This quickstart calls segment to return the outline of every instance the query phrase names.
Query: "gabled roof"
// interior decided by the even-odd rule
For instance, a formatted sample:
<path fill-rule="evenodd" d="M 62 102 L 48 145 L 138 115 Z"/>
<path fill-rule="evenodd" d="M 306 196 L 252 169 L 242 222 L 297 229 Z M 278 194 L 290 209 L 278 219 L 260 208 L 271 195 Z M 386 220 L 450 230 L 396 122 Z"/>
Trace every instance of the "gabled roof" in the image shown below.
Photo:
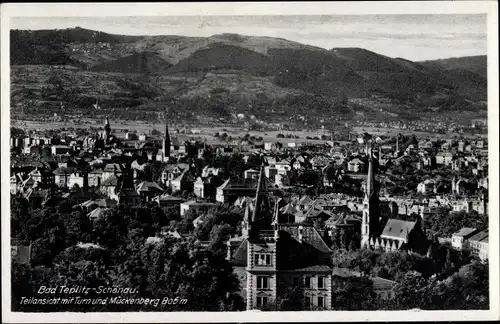
<path fill-rule="evenodd" d="M 109 208 L 114 207 L 117 205 L 117 201 L 113 199 L 104 198 L 102 199 L 96 199 L 95 202 L 99 207 L 104 207 Z"/>
<path fill-rule="evenodd" d="M 117 186 L 119 181 L 117 177 L 113 174 L 104 180 L 101 184 L 101 186 Z"/>
<path fill-rule="evenodd" d="M 397 283 L 397 282 L 383 278 L 379 277 L 372 277 L 371 279 L 373 283 L 373 289 L 376 290 L 388 290 L 393 288 Z"/>
<path fill-rule="evenodd" d="M 362 221 L 361 217 L 358 216 L 352 213 L 348 213 L 344 212 L 339 214 L 338 214 L 333 217 L 329 219 L 325 222 L 325 225 L 334 226 L 350 225 Z"/>
<path fill-rule="evenodd" d="M 191 200 L 187 202 L 182 203 L 184 204 L 182 205 L 195 206 L 203 206 L 212 207 L 219 206 L 219 204 L 215 203 L 208 202 L 202 201 Z"/>
<path fill-rule="evenodd" d="M 120 164 L 116 163 L 107 163 L 103 169 L 103 172 L 122 172 L 122 166 Z"/>
<path fill-rule="evenodd" d="M 194 177 L 192 176 L 190 172 L 186 172 L 189 170 L 185 169 L 178 177 L 173 180 L 174 181 L 194 181 Z"/>
<path fill-rule="evenodd" d="M 79 204 L 79 206 L 83 207 L 87 207 L 87 208 L 93 205 L 94 204 L 96 204 L 96 202 L 92 200 L 88 200 L 84 202 Z"/>
<path fill-rule="evenodd" d="M 231 259 L 231 263 L 234 265 L 247 265 L 247 258 L 248 244 L 247 239 L 242 239 L 241 243 L 234 253 L 233 254 Z"/>
<path fill-rule="evenodd" d="M 303 243 L 308 244 L 320 251 L 325 253 L 329 253 L 333 251 L 327 246 L 327 245 L 323 239 L 319 234 L 316 229 L 312 226 L 304 225 L 295 224 L 291 225 L 281 225 L 280 229 L 290 234 L 295 240 L 299 241 L 299 226 L 302 226 L 302 231 Z"/>
<path fill-rule="evenodd" d="M 226 188 L 229 184 L 231 179 L 227 179 L 227 180 L 223 182 L 223 184 L 216 188 L 218 189 L 222 189 Z"/>
<path fill-rule="evenodd" d="M 88 217 L 92 219 L 96 219 L 104 216 L 105 211 L 109 209 L 108 208 L 98 207 L 97 208 L 87 214 Z"/>
<path fill-rule="evenodd" d="M 336 276 L 340 277 L 345 278 L 353 277 L 354 275 L 353 274 L 348 268 L 334 267 L 332 271 L 332 276 Z"/>
<path fill-rule="evenodd" d="M 330 273 L 332 270 L 332 268 L 326 265 L 313 265 L 311 266 L 306 267 L 302 268 L 294 269 L 294 271 L 299 272 L 326 272 Z"/>
<path fill-rule="evenodd" d="M 23 181 L 22 184 L 22 185 L 26 187 L 26 186 L 30 186 L 34 185 L 36 181 L 30 176 L 30 177 Z"/>
<path fill-rule="evenodd" d="M 167 194 L 164 194 L 157 196 L 152 199 L 155 199 L 161 201 L 183 201 L 183 199 L 175 197 L 171 195 Z"/>
<path fill-rule="evenodd" d="M 309 206 L 313 204 L 313 200 L 308 196 L 307 195 L 303 196 L 299 201 L 298 204 L 301 205 Z"/>
<path fill-rule="evenodd" d="M 477 229 L 475 228 L 471 228 L 465 227 L 454 233 L 453 232 L 453 236 L 463 237 L 465 238 L 471 235 L 472 235 L 477 232 Z"/>
<path fill-rule="evenodd" d="M 283 214 L 294 214 L 298 211 L 295 205 L 290 203 L 286 205 L 280 210 Z"/>
<path fill-rule="evenodd" d="M 484 230 L 486 231 L 482 231 L 478 233 L 477 233 L 471 237 L 470 236 L 469 241 L 482 241 L 486 239 L 488 239 L 489 233 L 488 235 L 488 230 Z"/>
<path fill-rule="evenodd" d="M 155 190 L 164 191 L 156 182 L 146 181 L 142 181 L 137 187 L 137 191 L 140 192 L 147 192 Z"/>
<path fill-rule="evenodd" d="M 380 237 L 394 238 L 405 239 L 410 232 L 415 228 L 416 222 L 412 221 L 405 221 L 397 219 L 389 219 Z"/>
<path fill-rule="evenodd" d="M 65 168 L 60 167 L 53 171 L 54 176 L 55 175 L 67 175 L 72 174 L 75 168 L 70 167 L 66 168 Z"/>

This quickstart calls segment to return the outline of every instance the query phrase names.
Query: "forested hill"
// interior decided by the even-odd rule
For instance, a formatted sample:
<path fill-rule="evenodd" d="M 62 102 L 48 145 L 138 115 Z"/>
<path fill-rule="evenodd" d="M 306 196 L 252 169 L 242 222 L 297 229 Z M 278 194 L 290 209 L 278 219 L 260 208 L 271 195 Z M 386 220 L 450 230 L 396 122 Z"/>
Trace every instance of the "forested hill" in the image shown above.
<path fill-rule="evenodd" d="M 326 113 L 339 118 L 371 118 L 375 111 L 383 110 L 385 118 L 419 118 L 424 115 L 467 111 L 471 112 L 485 111 L 486 91 L 486 57 L 419 62 L 385 56 L 360 48 L 336 48 L 328 50 L 278 38 L 224 34 L 207 37 L 163 36 L 133 36 L 115 35 L 79 28 L 72 29 L 31 31 L 11 30 L 12 97 L 13 107 L 31 102 L 32 113 L 44 112 L 63 101 L 66 107 L 86 112 L 90 103 L 98 100 L 120 112 L 127 108 L 135 108 L 144 116 L 159 109 L 174 100 L 179 103 L 177 111 L 187 117 L 201 113 L 213 118 L 224 119 L 239 112 L 254 114 L 268 113 L 268 119 L 305 114 L 314 116 Z M 367 103 L 352 105 L 359 101 Z"/>

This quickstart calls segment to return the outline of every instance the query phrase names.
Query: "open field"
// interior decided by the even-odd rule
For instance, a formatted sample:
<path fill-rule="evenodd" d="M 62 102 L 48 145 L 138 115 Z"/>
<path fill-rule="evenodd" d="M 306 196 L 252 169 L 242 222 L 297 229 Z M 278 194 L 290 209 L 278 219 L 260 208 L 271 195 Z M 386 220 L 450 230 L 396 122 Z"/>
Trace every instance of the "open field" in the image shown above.
<path fill-rule="evenodd" d="M 419 131 L 415 131 L 402 129 L 375 127 L 355 126 L 357 127 L 353 127 L 353 133 L 360 134 L 366 132 L 372 135 L 377 136 L 387 136 L 391 137 L 395 136 L 400 133 L 403 135 L 414 135 L 418 138 L 430 138 L 428 139 L 437 138 L 450 138 L 455 136 L 470 137 L 472 138 L 480 136 L 483 137 L 487 137 L 487 133 L 481 134 L 469 134 L 465 133 L 461 134 L 454 132 L 449 132 L 444 134 Z"/>
<path fill-rule="evenodd" d="M 266 131 L 251 131 L 241 127 L 227 126 L 219 127 L 213 127 L 187 128 L 188 133 L 192 129 L 197 129 L 197 134 L 179 134 L 179 139 L 195 139 L 206 140 L 207 144 L 221 143 L 222 142 L 213 136 L 216 132 L 225 133 L 233 138 L 237 138 L 246 134 L 257 137 L 262 137 L 264 142 L 279 142 L 284 144 L 293 143 L 324 144 L 328 140 L 316 140 L 306 139 L 307 136 L 312 137 L 325 135 L 330 136 L 326 130 L 318 129 L 319 130 L 285 131 L 274 130 Z M 479 135 L 451 133 L 441 134 L 390 128 L 372 127 L 357 126 L 352 129 L 353 135 L 367 132 L 375 136 L 395 136 L 399 133 L 406 135 L 414 135 L 420 138 L 450 138 L 455 136 L 476 137 Z M 103 125 L 103 120 L 85 119 L 81 123 L 59 122 L 21 121 L 14 124 L 30 130 L 47 130 L 51 129 L 55 130 L 63 128 L 88 128 L 92 127 L 97 128 Z M 165 125 L 159 122 L 153 123 L 140 121 L 136 122 L 117 120 L 110 120 L 113 134 L 120 138 L 124 137 L 126 131 L 132 131 L 138 134 L 144 133 L 150 134 L 152 130 L 157 130 L 163 132 Z M 280 133 L 286 135 L 291 134 L 300 137 L 297 139 L 276 137 Z M 175 128 L 173 125 L 169 125 L 171 133 Z M 486 133 L 478 136 L 487 137 Z"/>
<path fill-rule="evenodd" d="M 225 127 L 214 127 L 188 128 L 187 130 L 195 129 L 199 130 L 199 134 L 180 134 L 186 137 L 195 138 L 206 139 L 207 143 L 214 142 L 220 142 L 212 136 L 217 132 L 224 133 L 234 138 L 247 134 L 255 136 L 261 136 L 264 142 L 271 141 L 285 144 L 294 142 L 299 143 L 322 144 L 328 142 L 325 140 L 313 140 L 305 139 L 307 135 L 311 137 L 316 136 L 329 135 L 328 132 L 320 129 L 316 131 L 271 131 L 251 131 L 241 127 L 223 126 Z M 87 119 L 80 121 L 83 123 L 57 122 L 46 122 L 23 120 L 18 122 L 12 126 L 20 126 L 24 129 L 42 131 L 51 129 L 55 130 L 65 128 L 88 128 L 92 127 L 97 128 L 103 125 L 103 120 L 94 120 Z M 132 131 L 138 134 L 144 133 L 148 134 L 155 129 L 163 133 L 165 125 L 162 123 L 134 122 L 126 121 L 110 120 L 112 132 L 117 137 L 124 137 L 126 131 Z M 299 136 L 299 139 L 287 138 L 277 138 L 278 133 L 286 135 L 291 134 Z M 174 131 L 174 126 L 169 125 L 170 131 Z"/>

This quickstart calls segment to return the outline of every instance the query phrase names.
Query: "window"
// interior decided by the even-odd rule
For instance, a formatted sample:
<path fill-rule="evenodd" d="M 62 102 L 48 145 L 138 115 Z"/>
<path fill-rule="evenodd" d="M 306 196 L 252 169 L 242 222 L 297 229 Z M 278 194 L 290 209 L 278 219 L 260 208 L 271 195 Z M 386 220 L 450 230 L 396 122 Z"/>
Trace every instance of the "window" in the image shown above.
<path fill-rule="evenodd" d="M 305 287 L 308 288 L 312 288 L 312 282 L 311 277 L 307 276 L 306 278 L 305 276 Z"/>
<path fill-rule="evenodd" d="M 322 308 L 326 307 L 324 305 L 324 297 L 320 296 L 318 296 L 317 299 L 317 304 L 318 308 Z"/>
<path fill-rule="evenodd" d="M 323 277 L 318 277 L 318 289 L 324 289 L 325 287 L 325 278 Z"/>
<path fill-rule="evenodd" d="M 300 282 L 299 277 L 293 277 L 293 285 L 294 287 L 298 287 L 300 286 Z"/>
<path fill-rule="evenodd" d="M 257 288 L 260 289 L 268 289 L 269 287 L 269 277 L 262 276 L 258 276 L 257 279 Z"/>
<path fill-rule="evenodd" d="M 257 307 L 262 307 L 267 305 L 268 303 L 268 297 L 262 296 L 257 296 Z"/>
<path fill-rule="evenodd" d="M 255 264 L 261 266 L 267 266 L 271 265 L 271 254 L 268 254 L 259 253 L 255 254 Z"/>

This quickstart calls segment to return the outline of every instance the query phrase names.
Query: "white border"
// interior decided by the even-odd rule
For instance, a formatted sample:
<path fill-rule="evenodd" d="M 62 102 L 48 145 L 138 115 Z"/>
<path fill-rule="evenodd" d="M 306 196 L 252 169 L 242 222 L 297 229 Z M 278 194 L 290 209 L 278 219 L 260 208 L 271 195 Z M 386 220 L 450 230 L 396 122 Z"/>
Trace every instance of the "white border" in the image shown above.
<path fill-rule="evenodd" d="M 499 319 L 499 259 L 498 158 L 499 136 L 498 121 L 499 116 L 498 105 L 498 5 L 496 1 L 448 1 L 402 2 L 352 2 L 224 3 L 74 3 L 2 4 L 0 8 L 1 18 L 1 112 L 1 190 L 2 222 L 2 322 L 11 322 L 58 323 L 76 321 L 83 323 L 102 322 L 220 322 L 237 322 L 288 321 L 292 322 L 355 321 L 418 321 L 452 320 L 471 321 Z M 348 312 L 344 311 L 328 312 L 279 312 L 199 313 L 193 312 L 175 313 L 13 313 L 10 309 L 10 214 L 9 210 L 10 144 L 10 106 L 9 27 L 9 17 L 127 16 L 208 15 L 305 15 L 418 14 L 469 14 L 488 13 L 488 99 L 489 159 L 490 271 L 490 311 L 368 311 Z"/>

